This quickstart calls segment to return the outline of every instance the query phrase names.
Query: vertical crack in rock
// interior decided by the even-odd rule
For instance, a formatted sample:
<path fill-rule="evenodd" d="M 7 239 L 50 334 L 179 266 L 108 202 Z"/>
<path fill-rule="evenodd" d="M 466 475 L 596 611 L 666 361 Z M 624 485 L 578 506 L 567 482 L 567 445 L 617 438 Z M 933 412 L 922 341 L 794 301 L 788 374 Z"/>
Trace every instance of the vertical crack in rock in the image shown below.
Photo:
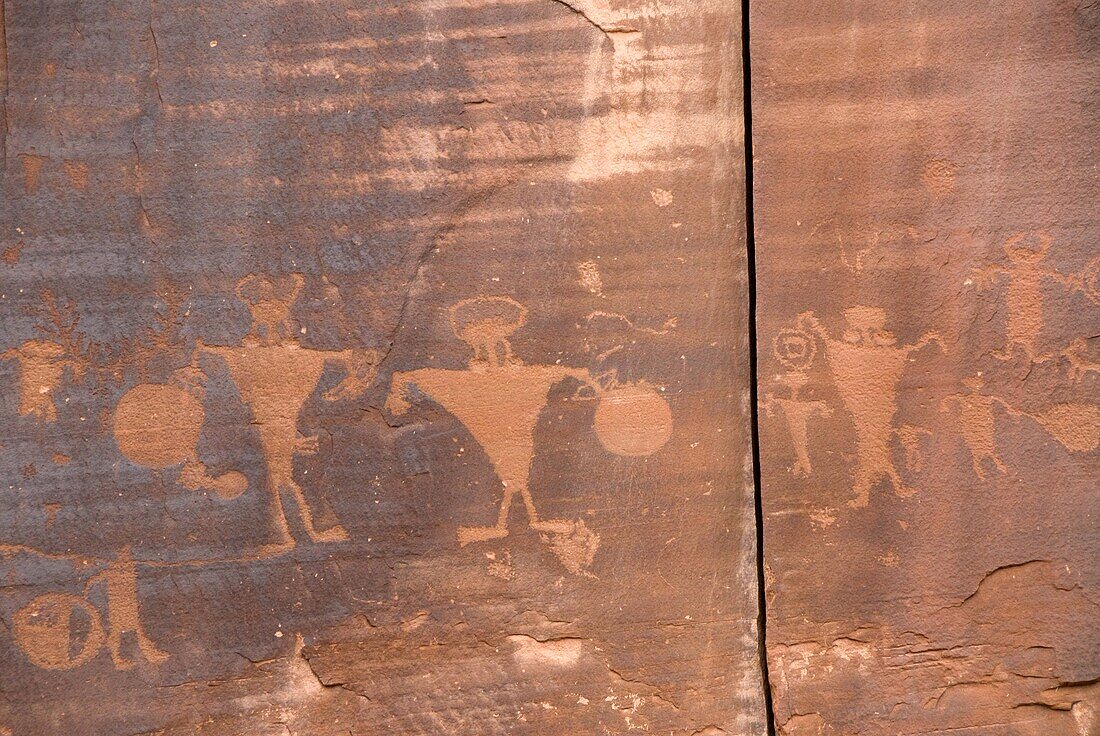
<path fill-rule="evenodd" d="M 7 106 L 9 87 L 9 63 L 8 54 L 7 31 L 4 0 L 0 0 L 0 192 L 2 192 L 5 178 L 7 157 L 7 143 L 8 131 Z"/>
<path fill-rule="evenodd" d="M 768 668 L 766 634 L 767 620 L 763 517 L 758 406 L 758 367 L 756 321 L 757 311 L 756 258 L 754 233 L 752 109 L 751 93 L 750 0 L 741 0 L 741 39 L 744 139 L 745 222 L 747 257 L 748 324 L 750 405 L 751 449 L 753 461 L 753 472 L 757 554 L 756 559 L 758 619 L 757 631 L 759 667 L 763 693 L 767 734 L 773 736 L 776 732 L 772 694 Z"/>
<path fill-rule="evenodd" d="M 150 79 L 160 105 L 164 104 L 159 85 L 160 59 L 159 45 L 155 30 L 153 21 L 156 14 L 156 4 L 155 0 L 150 0 L 150 11 L 148 27 L 153 51 L 152 59 L 153 63 L 153 67 L 150 73 Z"/>
<path fill-rule="evenodd" d="M 420 281 L 431 258 L 441 246 L 444 239 L 461 225 L 465 216 L 478 206 L 486 201 L 506 185 L 499 184 L 470 196 L 456 206 L 449 223 L 439 228 L 428 240 L 427 244 L 416 256 L 415 263 L 405 284 L 405 293 L 401 304 L 398 309 L 394 325 L 376 363 L 376 369 L 380 371 L 392 354 L 398 335 L 403 329 L 412 300 L 415 287 Z"/>
<path fill-rule="evenodd" d="M 152 222 L 147 209 L 144 193 L 144 170 L 141 151 L 137 139 L 137 132 L 141 120 L 140 116 L 131 134 L 131 141 L 135 155 L 134 165 L 136 181 L 136 192 L 142 219 L 142 225 L 141 229 L 153 246 L 159 246 L 153 234 Z"/>
<path fill-rule="evenodd" d="M 145 197 L 145 170 L 138 135 L 146 119 L 151 121 L 159 114 L 163 101 L 159 84 L 160 60 L 159 42 L 153 25 L 157 11 L 156 0 L 150 0 L 149 5 L 148 28 L 150 52 L 150 67 L 147 79 L 151 93 L 142 103 L 131 134 L 131 140 L 135 155 L 135 166 L 136 192 L 141 215 L 140 229 L 154 247 L 159 245 L 154 233 L 153 222 L 148 209 Z M 151 100 L 154 94 L 157 101 Z"/>
<path fill-rule="evenodd" d="M 405 293 L 397 314 L 394 324 L 383 350 L 377 361 L 377 367 L 379 371 L 392 354 L 398 335 L 404 327 L 408 310 L 413 298 L 413 292 L 417 284 L 421 279 L 428 262 L 438 247 L 440 237 L 438 236 L 430 239 L 427 245 L 417 256 L 415 265 L 405 286 Z"/>

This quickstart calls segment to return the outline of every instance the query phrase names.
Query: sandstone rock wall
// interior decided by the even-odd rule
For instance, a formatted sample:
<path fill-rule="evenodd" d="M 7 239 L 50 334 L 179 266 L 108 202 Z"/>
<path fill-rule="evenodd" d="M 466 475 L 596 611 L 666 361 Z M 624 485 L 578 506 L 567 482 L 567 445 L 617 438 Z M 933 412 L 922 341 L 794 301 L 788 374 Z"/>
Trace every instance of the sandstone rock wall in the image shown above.
<path fill-rule="evenodd" d="M 1099 407 L 1100 4 L 1085 2 L 751 2 L 745 35 L 740 3 L 699 0 L 118 1 L 6 0 L 0 10 L 0 736 L 372 736 L 379 734 L 826 736 L 925 734 L 1096 736 L 1100 734 Z"/>
<path fill-rule="evenodd" d="M 0 734 L 207 735 L 762 733 L 766 722 L 758 647 L 752 469 L 739 8 L 723 2 L 473 1 L 157 2 L 7 2 L 0 331 L 3 342 L 0 472 Z"/>
<path fill-rule="evenodd" d="M 1100 181 L 1100 7 L 1094 3 L 1014 1 L 994 4 L 963 2 L 752 3 L 751 31 L 761 459 L 769 673 L 779 734 L 952 734 L 1089 736 L 1100 732 L 1099 512 L 1100 218 L 1096 204 Z"/>

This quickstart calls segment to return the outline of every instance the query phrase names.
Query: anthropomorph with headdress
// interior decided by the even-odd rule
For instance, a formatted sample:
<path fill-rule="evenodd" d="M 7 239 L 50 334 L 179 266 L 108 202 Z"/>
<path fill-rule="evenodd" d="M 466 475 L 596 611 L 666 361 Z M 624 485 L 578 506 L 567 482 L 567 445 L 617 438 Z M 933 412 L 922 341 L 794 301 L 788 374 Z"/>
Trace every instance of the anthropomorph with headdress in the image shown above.
<path fill-rule="evenodd" d="M 526 322 L 527 308 L 510 298 L 481 296 L 455 303 L 449 310 L 452 332 L 473 351 L 465 367 L 459 369 L 427 368 L 395 373 L 386 406 L 393 414 L 404 414 L 410 407 L 414 387 L 458 419 L 485 451 L 503 486 L 503 497 L 494 526 L 460 527 L 458 534 L 460 545 L 508 536 L 508 515 L 516 493 L 523 501 L 531 528 L 557 535 L 577 534 L 579 522 L 542 519 L 538 513 L 529 488 L 529 476 L 534 453 L 534 431 L 540 415 L 548 401 L 550 389 L 561 381 L 574 380 L 596 392 L 602 401 L 595 420 L 597 435 L 608 450 L 624 455 L 649 455 L 665 444 L 671 431 L 671 419 L 666 402 L 654 391 L 633 385 L 614 391 L 605 390 L 586 369 L 557 365 L 527 365 L 514 354 L 509 337 Z"/>
<path fill-rule="evenodd" d="M 799 315 L 798 328 L 817 337 L 824 343 L 826 361 L 845 406 L 852 418 L 855 429 L 858 462 L 854 482 L 855 497 L 848 505 L 855 507 L 867 506 L 871 490 L 881 479 L 890 479 L 896 495 L 907 496 L 914 492 L 901 478 L 892 459 L 891 440 L 897 432 L 894 426 L 899 381 L 910 355 L 933 341 L 943 344 L 938 335 L 932 332 L 926 333 L 916 344 L 898 347 L 894 335 L 885 329 L 886 315 L 884 309 L 862 306 L 857 306 L 844 311 L 845 328 L 840 339 L 834 339 L 811 311 Z"/>

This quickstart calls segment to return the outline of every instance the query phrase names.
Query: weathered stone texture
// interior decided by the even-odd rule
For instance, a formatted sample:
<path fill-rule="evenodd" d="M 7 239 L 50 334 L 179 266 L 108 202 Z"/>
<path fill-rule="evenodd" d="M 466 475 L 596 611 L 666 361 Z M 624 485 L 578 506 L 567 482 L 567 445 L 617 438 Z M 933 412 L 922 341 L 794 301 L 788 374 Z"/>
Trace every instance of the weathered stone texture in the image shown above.
<path fill-rule="evenodd" d="M 779 734 L 930 734 L 1091 736 L 1100 732 L 1100 535 L 1098 531 L 1100 268 L 1100 168 L 1100 5 L 1088 2 L 763 2 L 751 4 L 752 79 L 762 464 L 768 660 Z"/>
<path fill-rule="evenodd" d="M 7 735 L 526 734 L 762 734 L 765 729 L 756 634 L 755 524 L 752 511 L 739 11 L 731 3 L 520 0 L 118 2 L 7 1 L 3 203 L 0 213 L 0 388 L 0 732 Z"/>

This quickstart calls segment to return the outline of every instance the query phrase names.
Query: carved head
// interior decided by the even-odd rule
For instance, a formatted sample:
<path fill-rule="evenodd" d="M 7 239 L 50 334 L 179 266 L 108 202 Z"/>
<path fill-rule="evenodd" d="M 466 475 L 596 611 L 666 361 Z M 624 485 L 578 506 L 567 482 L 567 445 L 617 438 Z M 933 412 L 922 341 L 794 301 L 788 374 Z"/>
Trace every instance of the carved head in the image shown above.
<path fill-rule="evenodd" d="M 290 319 L 290 311 L 304 283 L 304 277 L 300 274 L 291 274 L 284 276 L 271 276 L 263 274 L 250 274 L 237 283 L 236 294 L 247 305 L 252 317 L 252 322 L 249 337 L 264 344 L 277 344 L 293 336 L 293 326 Z"/>
<path fill-rule="evenodd" d="M 1044 260 L 1052 244 L 1052 237 L 1049 233 L 1040 232 L 1036 233 L 1025 233 L 1014 235 L 1005 242 L 1004 251 L 1012 262 L 1021 265 L 1036 265 Z"/>
<path fill-rule="evenodd" d="M 896 340 L 893 334 L 885 329 L 886 315 L 885 310 L 875 307 L 857 306 L 845 310 L 844 315 L 846 326 L 843 335 L 843 339 L 846 343 L 871 346 L 890 346 L 895 344 Z"/>
<path fill-rule="evenodd" d="M 452 331 L 474 351 L 472 362 L 487 362 L 491 365 L 501 366 L 510 359 L 511 349 L 507 338 L 526 322 L 527 308 L 509 297 L 489 297 L 479 296 L 456 303 L 449 310 Z"/>

